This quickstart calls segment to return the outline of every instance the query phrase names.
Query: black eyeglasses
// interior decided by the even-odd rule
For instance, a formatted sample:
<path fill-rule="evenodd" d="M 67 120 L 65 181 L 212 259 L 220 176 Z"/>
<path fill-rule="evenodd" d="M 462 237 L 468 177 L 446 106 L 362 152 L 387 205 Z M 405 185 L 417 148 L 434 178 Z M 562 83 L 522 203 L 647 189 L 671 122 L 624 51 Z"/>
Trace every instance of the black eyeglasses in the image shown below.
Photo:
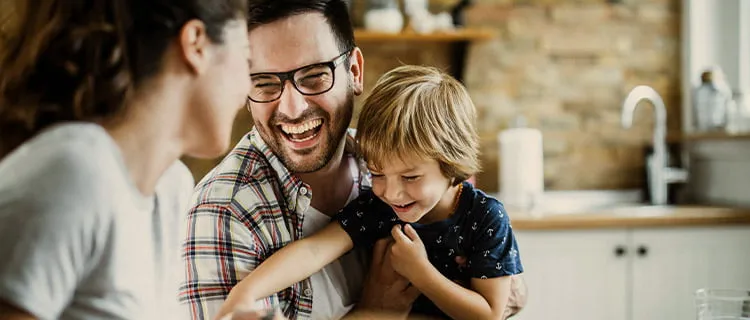
<path fill-rule="evenodd" d="M 305 66 L 286 72 L 273 72 L 256 73 L 250 74 L 251 84 L 250 92 L 248 99 L 257 103 L 265 103 L 274 101 L 280 98 L 283 92 L 286 80 L 290 80 L 296 90 L 302 94 L 309 96 L 322 94 L 332 89 L 335 81 L 335 69 L 348 55 L 352 51 L 351 49 L 342 53 L 335 58 L 329 61 Z"/>

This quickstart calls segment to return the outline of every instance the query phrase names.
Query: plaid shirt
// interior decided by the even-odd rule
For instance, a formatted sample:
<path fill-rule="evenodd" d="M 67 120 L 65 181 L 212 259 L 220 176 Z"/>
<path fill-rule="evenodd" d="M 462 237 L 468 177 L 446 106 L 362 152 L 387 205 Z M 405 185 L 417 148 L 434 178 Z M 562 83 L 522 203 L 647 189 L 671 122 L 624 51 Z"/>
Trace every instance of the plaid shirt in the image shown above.
<path fill-rule="evenodd" d="M 183 245 L 186 270 L 185 279 L 180 288 L 180 301 L 188 307 L 193 319 L 210 319 L 214 317 L 233 286 L 277 250 L 302 237 L 302 229 L 304 214 L 310 205 L 312 194 L 310 187 L 288 171 L 254 129 L 244 136 L 226 158 L 197 185 L 187 220 L 187 237 Z M 265 306 L 279 306 L 289 319 L 306 319 L 311 317 L 313 296 L 310 280 L 306 279 L 265 300 Z M 369 184 L 362 174 L 367 172 L 362 161 L 358 161 L 360 175 L 354 182 L 358 188 Z M 353 157 L 348 151 L 346 156 Z"/>

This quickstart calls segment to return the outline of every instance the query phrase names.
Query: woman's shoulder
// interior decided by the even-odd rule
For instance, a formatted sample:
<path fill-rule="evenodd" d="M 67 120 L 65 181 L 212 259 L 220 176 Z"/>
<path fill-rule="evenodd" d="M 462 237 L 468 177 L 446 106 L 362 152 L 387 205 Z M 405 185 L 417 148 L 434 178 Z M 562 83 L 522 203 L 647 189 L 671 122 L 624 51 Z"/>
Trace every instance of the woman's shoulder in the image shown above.
<path fill-rule="evenodd" d="M 90 210 L 78 210 L 84 207 L 89 208 L 93 206 L 99 208 L 103 199 L 116 196 L 122 191 L 117 187 L 126 184 L 127 178 L 124 172 L 124 166 L 118 158 L 119 151 L 104 130 L 94 125 L 65 125 L 44 131 L 20 147 L 0 162 L 0 176 L 4 177 L 0 183 L 0 202 L 8 203 L 14 202 L 20 205 L 25 202 L 33 202 L 37 212 L 53 211 L 57 212 L 56 208 L 66 208 L 66 214 L 84 214 Z"/>

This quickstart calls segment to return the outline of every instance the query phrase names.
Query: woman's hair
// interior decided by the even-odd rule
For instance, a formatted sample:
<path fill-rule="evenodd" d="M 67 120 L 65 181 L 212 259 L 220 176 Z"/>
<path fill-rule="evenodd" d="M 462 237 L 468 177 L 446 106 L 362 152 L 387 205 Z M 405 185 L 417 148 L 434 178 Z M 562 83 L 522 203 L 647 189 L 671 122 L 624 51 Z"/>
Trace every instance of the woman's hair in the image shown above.
<path fill-rule="evenodd" d="M 125 100 L 132 91 L 160 70 L 165 50 L 178 36 L 183 26 L 190 20 L 196 19 L 204 22 L 208 38 L 215 43 L 223 43 L 224 27 L 228 22 L 246 18 L 248 0 L 29 0 L 22 3 L 28 7 L 17 11 L 26 13 L 19 20 L 18 32 L 8 35 L 0 49 L 0 159 L 24 142 L 48 126 L 61 122 L 110 120 L 122 114 Z"/>
<path fill-rule="evenodd" d="M 469 178 L 480 170 L 478 159 L 478 137 L 474 125 L 476 118 L 475 107 L 463 85 L 452 77 L 435 68 L 409 65 L 395 68 L 382 76 L 375 85 L 370 95 L 366 98 L 359 117 L 356 136 L 360 153 L 374 169 L 379 169 L 386 160 L 395 156 L 404 159 L 409 156 L 435 159 L 439 164 L 443 174 L 457 184 Z"/>

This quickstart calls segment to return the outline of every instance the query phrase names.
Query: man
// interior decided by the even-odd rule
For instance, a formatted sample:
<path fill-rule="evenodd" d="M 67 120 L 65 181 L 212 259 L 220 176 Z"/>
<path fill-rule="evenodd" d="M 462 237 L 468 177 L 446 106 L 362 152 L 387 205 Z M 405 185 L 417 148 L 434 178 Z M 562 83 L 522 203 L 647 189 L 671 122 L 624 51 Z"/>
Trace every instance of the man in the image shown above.
<path fill-rule="evenodd" d="M 249 27 L 251 85 L 248 106 L 254 120 L 254 129 L 246 135 L 222 162 L 198 184 L 189 215 L 185 245 L 186 279 L 180 294 L 181 300 L 187 304 L 194 319 L 211 319 L 217 314 L 232 287 L 274 252 L 293 241 L 313 233 L 328 223 L 335 213 L 358 195 L 360 188 L 368 186 L 363 163 L 354 157 L 351 140 L 346 137 L 353 110 L 353 97 L 363 92 L 363 55 L 356 46 L 346 4 L 341 0 L 250 0 Z M 358 309 L 386 309 L 405 313 L 419 293 L 391 269 L 386 243 L 381 242 L 375 248 L 369 275 L 363 282 L 363 271 L 367 269 L 358 252 L 352 252 L 306 280 L 264 301 L 265 305 L 278 305 L 288 318 L 338 319 L 348 313 L 361 293 Z"/>

